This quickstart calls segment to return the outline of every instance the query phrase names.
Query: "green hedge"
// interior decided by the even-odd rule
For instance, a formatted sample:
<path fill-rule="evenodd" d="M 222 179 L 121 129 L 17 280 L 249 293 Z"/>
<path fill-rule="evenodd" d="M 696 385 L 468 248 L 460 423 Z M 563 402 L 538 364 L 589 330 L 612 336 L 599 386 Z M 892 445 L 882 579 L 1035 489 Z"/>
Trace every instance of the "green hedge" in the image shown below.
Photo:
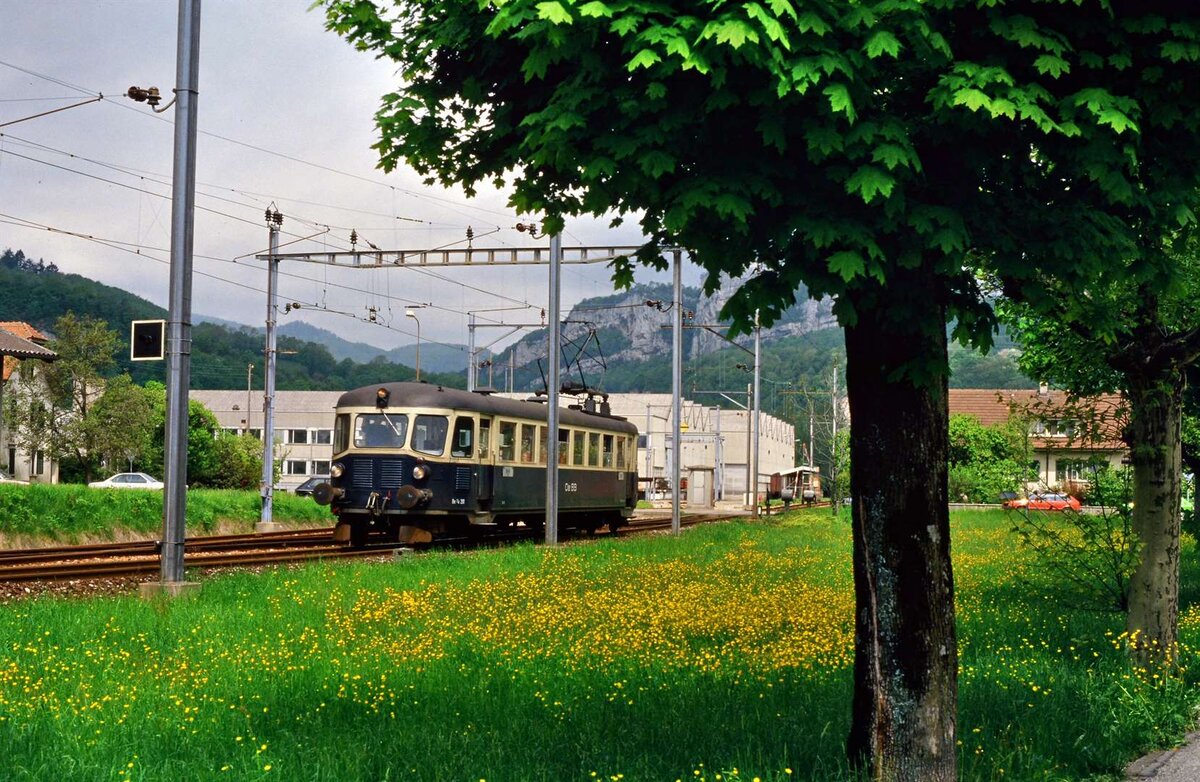
<path fill-rule="evenodd" d="M 143 535 L 156 535 L 162 528 L 163 496 L 162 491 L 106 489 L 92 489 L 78 485 L 28 485 L 0 484 L 0 534 L 17 534 L 71 540 L 84 536 L 110 537 L 121 531 Z M 188 491 L 186 513 L 188 534 L 205 534 L 215 530 L 219 522 L 233 522 L 249 531 L 259 517 L 260 500 L 257 494 L 250 491 L 197 489 Z M 276 521 L 312 524 L 333 523 L 328 509 L 317 505 L 312 499 L 278 492 L 274 502 L 274 517 Z"/>

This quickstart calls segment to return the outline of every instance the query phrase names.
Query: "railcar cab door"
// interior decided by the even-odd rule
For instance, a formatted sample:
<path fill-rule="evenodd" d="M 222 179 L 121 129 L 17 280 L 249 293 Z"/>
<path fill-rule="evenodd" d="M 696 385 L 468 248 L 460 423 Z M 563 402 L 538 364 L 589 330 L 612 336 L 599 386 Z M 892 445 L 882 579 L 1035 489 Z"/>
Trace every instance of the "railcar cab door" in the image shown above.
<path fill-rule="evenodd" d="M 455 464 L 454 473 L 454 483 L 452 505 L 464 507 L 475 504 L 470 498 L 474 493 L 479 482 L 479 471 L 476 465 L 475 439 L 476 421 L 474 417 L 468 414 L 458 414 L 454 416 L 450 440 L 449 454 L 451 462 Z"/>
<path fill-rule="evenodd" d="M 481 416 L 478 421 L 477 453 L 477 466 L 476 495 L 481 502 L 490 502 L 492 494 L 494 456 L 492 450 L 492 418 Z"/>

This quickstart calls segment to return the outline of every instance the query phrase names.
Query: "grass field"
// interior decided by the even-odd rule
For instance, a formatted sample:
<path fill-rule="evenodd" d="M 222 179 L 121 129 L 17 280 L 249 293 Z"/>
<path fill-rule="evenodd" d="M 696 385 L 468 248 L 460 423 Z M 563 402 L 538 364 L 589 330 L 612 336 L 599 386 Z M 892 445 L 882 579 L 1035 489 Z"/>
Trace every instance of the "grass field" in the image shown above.
<path fill-rule="evenodd" d="M 78 542 L 86 540 L 152 536 L 162 529 L 163 495 L 161 491 L 108 489 L 93 489 L 80 485 L 30 485 L 0 484 L 0 538 L 25 542 L 47 540 Z M 192 489 L 187 494 L 187 534 L 208 534 L 220 529 L 226 531 L 252 531 L 254 522 L 259 521 L 260 499 L 255 491 Z M 333 524 L 329 511 L 309 499 L 277 491 L 273 505 L 275 518 L 280 521 Z"/>
<path fill-rule="evenodd" d="M 549 549 L 531 546 L 415 557 L 388 564 L 319 566 L 213 577 L 195 597 L 159 605 L 118 597 L 82 603 L 42 598 L 0 606 L 0 746 L 7 780 L 218 779 L 375 780 L 830 780 L 847 776 L 841 750 L 849 719 L 852 605 L 848 524 L 824 511 L 794 513 L 759 525 L 736 523 L 691 529 L 679 538 L 647 537 Z M 954 515 L 962 674 L 959 725 L 963 779 L 1101 779 L 1151 745 L 1168 743 L 1186 729 L 1197 697 L 1190 684 L 1129 670 L 1115 616 L 1062 610 L 1022 583 L 1037 578 L 999 512 L 965 512 Z M 1183 623 L 1185 669 L 1193 664 L 1200 639 L 1200 613 L 1188 608 Z M 1196 582 L 1193 549 L 1185 582 Z"/>

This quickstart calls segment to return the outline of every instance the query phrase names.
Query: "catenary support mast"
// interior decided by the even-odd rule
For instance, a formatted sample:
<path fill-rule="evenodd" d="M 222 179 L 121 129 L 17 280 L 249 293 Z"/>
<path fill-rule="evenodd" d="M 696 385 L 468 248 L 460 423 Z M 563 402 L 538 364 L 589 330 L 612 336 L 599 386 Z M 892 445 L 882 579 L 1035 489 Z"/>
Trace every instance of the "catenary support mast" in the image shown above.
<path fill-rule="evenodd" d="M 172 198 L 169 306 L 167 330 L 167 402 L 166 406 L 163 535 L 160 570 L 162 585 L 177 585 L 184 581 L 184 544 L 186 513 L 188 411 L 188 393 L 190 382 L 192 260 L 193 256 L 199 41 L 201 0 L 179 0 Z"/>

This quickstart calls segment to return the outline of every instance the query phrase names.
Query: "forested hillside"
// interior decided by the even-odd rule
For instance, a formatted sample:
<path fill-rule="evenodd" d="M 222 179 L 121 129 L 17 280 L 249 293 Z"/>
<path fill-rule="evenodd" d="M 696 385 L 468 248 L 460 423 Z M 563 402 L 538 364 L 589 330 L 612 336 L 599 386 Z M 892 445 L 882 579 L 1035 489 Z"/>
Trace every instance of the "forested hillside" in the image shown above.
<path fill-rule="evenodd" d="M 73 274 L 62 274 L 56 266 L 27 258 L 21 251 L 4 250 L 0 257 L 0 321 L 25 321 L 50 334 L 57 319 L 67 312 L 103 319 L 126 340 L 132 320 L 166 318 L 166 310 L 123 290 Z M 325 346 L 281 335 L 278 342 L 277 387 L 281 390 L 338 390 L 387 381 L 413 379 L 415 372 L 411 367 L 379 359 L 365 363 L 335 359 Z M 213 323 L 197 323 L 192 330 L 193 346 L 191 363 L 192 387 L 199 389 L 245 388 L 250 363 L 254 365 L 251 381 L 255 388 L 262 388 L 263 336 L 252 329 L 233 329 Z M 150 380 L 164 380 L 165 362 L 129 362 L 127 352 L 117 357 L 120 369 L 129 372 L 138 384 Z M 422 373 L 423 379 L 455 387 L 465 387 L 463 375 Z"/>

